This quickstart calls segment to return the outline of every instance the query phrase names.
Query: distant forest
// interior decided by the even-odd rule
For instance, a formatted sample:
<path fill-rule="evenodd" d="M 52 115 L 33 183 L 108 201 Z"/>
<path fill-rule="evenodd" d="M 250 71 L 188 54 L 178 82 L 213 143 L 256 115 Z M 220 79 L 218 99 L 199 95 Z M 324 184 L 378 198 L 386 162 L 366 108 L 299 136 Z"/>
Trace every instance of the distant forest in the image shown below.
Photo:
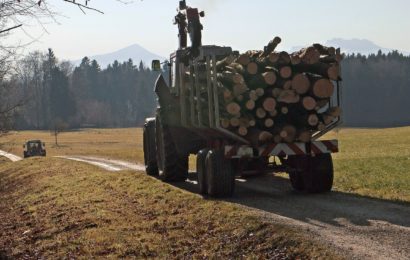
<path fill-rule="evenodd" d="M 380 53 L 367 56 L 357 55 L 350 55 L 345 58 L 342 65 L 343 87 L 343 105 L 345 126 L 370 127 L 390 127 L 410 125 L 410 56 L 404 56 L 396 51 L 386 54 Z"/>
<path fill-rule="evenodd" d="M 115 61 L 105 69 L 101 69 L 96 61 L 84 58 L 79 66 L 75 67 L 69 62 L 60 62 L 50 48 L 47 53 L 35 52 L 31 53 L 19 61 L 18 65 L 19 71 L 13 77 L 2 83 L 7 85 L 18 97 L 23 97 L 24 105 L 14 117 L 15 127 L 19 129 L 49 129 L 58 123 L 63 123 L 70 128 L 93 127 L 124 127 L 141 126 L 145 118 L 153 115 L 156 107 L 156 97 L 153 91 L 154 82 L 159 73 L 152 71 L 141 62 L 137 65 L 131 60 L 121 63 Z M 343 82 L 343 105 L 345 126 L 368 127 L 388 127 L 410 125 L 410 58 L 396 52 L 386 54 L 380 53 L 368 56 L 356 55 L 349 55 L 345 57 L 342 68 Z"/>

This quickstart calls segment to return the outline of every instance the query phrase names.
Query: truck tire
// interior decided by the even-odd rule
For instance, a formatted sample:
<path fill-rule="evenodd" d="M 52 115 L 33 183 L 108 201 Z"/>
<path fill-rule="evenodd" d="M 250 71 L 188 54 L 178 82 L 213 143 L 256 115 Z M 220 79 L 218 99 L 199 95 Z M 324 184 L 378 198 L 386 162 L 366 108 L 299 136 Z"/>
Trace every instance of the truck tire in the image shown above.
<path fill-rule="evenodd" d="M 207 194 L 207 181 L 206 164 L 206 160 L 209 149 L 203 149 L 198 152 L 197 157 L 196 163 L 198 180 L 199 193 L 205 195 Z"/>
<path fill-rule="evenodd" d="M 148 121 L 145 125 L 143 129 L 143 137 L 144 161 L 146 172 L 148 175 L 153 176 L 158 176 L 158 168 L 156 156 L 155 137 L 155 122 L 153 119 L 152 121 Z"/>
<path fill-rule="evenodd" d="M 303 178 L 306 191 L 310 193 L 322 193 L 331 191 L 333 185 L 333 181 L 334 173 L 333 164 L 331 154 L 319 154 L 314 157 L 309 157 L 309 169 L 305 173 Z"/>
<path fill-rule="evenodd" d="M 188 176 L 188 156 L 178 154 L 177 150 L 173 141 L 171 133 L 168 127 L 162 123 L 161 117 L 157 115 L 156 122 L 156 136 L 157 158 L 157 162 L 159 173 L 159 177 L 164 181 L 168 182 L 172 182 L 185 181 Z"/>
<path fill-rule="evenodd" d="M 235 182 L 235 176 L 232 167 L 231 161 L 225 158 L 223 150 L 212 150 L 208 152 L 206 160 L 206 168 L 207 188 L 208 194 L 212 197 L 228 197 L 232 196 L 234 192 Z"/>

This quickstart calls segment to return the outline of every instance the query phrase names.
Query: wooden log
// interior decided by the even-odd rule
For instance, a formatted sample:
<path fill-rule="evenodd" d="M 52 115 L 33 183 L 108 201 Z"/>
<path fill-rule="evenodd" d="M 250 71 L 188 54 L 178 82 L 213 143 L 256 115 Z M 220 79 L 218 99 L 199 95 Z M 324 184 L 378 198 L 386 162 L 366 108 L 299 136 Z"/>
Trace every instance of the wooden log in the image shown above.
<path fill-rule="evenodd" d="M 275 135 L 273 138 L 273 142 L 278 144 L 282 142 L 283 138 L 278 134 L 279 135 Z"/>
<path fill-rule="evenodd" d="M 256 92 L 256 90 L 251 90 L 249 93 L 249 98 L 254 101 L 257 101 L 259 97 Z"/>
<path fill-rule="evenodd" d="M 252 129 L 248 129 L 248 134 L 246 137 L 247 140 L 249 140 L 251 144 L 255 146 L 260 146 L 258 145 L 263 144 L 269 142 L 271 139 L 272 141 L 273 135 L 269 132 L 265 131 L 255 128 L 250 128 Z"/>
<path fill-rule="evenodd" d="M 262 88 L 259 88 L 255 89 L 255 92 L 258 97 L 259 98 L 263 96 L 264 96 L 265 92 L 266 91 Z"/>
<path fill-rule="evenodd" d="M 336 63 L 330 63 L 318 62 L 314 64 L 302 64 L 304 63 L 295 66 L 294 69 L 295 70 L 299 72 L 307 72 L 316 74 L 327 78 L 333 80 L 339 80 L 340 78 L 340 68 L 338 64 Z"/>
<path fill-rule="evenodd" d="M 267 113 L 267 111 L 262 108 L 257 108 L 256 112 L 255 113 L 255 114 L 258 119 L 262 119 L 266 117 Z"/>
<path fill-rule="evenodd" d="M 321 78 L 323 79 L 321 79 L 317 80 L 313 85 L 313 86 L 312 90 L 314 95 L 319 98 L 328 98 L 332 96 L 334 91 L 334 86 L 332 82 L 330 80 Z"/>
<path fill-rule="evenodd" d="M 305 74 L 299 73 L 294 76 L 291 83 L 292 87 L 292 89 L 296 91 L 297 94 L 302 95 L 308 92 L 310 88 L 311 84 L 309 79 Z"/>
<path fill-rule="evenodd" d="M 247 68 L 247 70 L 246 68 L 248 74 L 252 75 L 256 75 L 258 72 L 258 64 L 255 62 L 250 62 L 249 64 L 248 62 Z"/>
<path fill-rule="evenodd" d="M 320 110 L 325 107 L 329 104 L 329 99 L 319 99 L 321 100 L 316 100 L 317 104 L 316 108 L 315 108 L 317 111 Z"/>
<path fill-rule="evenodd" d="M 245 83 L 241 83 L 243 84 L 235 84 L 233 88 L 233 95 L 236 97 L 240 95 L 242 95 L 248 91 L 248 89 Z"/>
<path fill-rule="evenodd" d="M 342 109 L 339 107 L 331 107 L 331 109 L 330 107 L 326 113 L 328 115 L 335 117 L 340 117 L 342 113 Z"/>
<path fill-rule="evenodd" d="M 320 122 L 317 127 L 318 131 L 324 131 L 326 129 L 326 125 L 322 122 Z"/>
<path fill-rule="evenodd" d="M 247 66 L 251 61 L 251 60 L 248 54 L 241 54 L 236 60 L 236 62 L 242 65 L 243 66 Z"/>
<path fill-rule="evenodd" d="M 269 112 L 270 111 L 274 111 L 276 107 L 277 103 L 275 99 L 273 98 L 267 97 L 269 98 L 265 98 L 263 102 L 262 106 L 264 110 Z"/>
<path fill-rule="evenodd" d="M 314 98 L 310 96 L 307 96 L 302 99 L 302 104 L 305 110 L 306 109 L 307 111 L 311 111 L 313 110 L 317 107 L 317 103 L 315 99 Z"/>
<path fill-rule="evenodd" d="M 323 122 L 326 126 L 331 124 L 332 123 L 336 120 L 336 117 L 329 115 L 323 115 Z"/>
<path fill-rule="evenodd" d="M 313 48 L 314 46 L 316 49 L 320 54 L 321 55 L 334 55 L 332 56 L 336 55 L 336 49 L 333 47 L 327 47 L 317 43 L 313 44 Z"/>
<path fill-rule="evenodd" d="M 226 89 L 223 92 L 223 98 L 226 104 L 227 103 L 231 103 L 234 99 L 234 97 L 231 91 Z"/>
<path fill-rule="evenodd" d="M 245 108 L 248 110 L 254 110 L 256 105 L 255 101 L 251 99 L 249 100 L 245 103 Z"/>
<path fill-rule="evenodd" d="M 238 103 L 234 102 L 233 102 L 231 103 L 230 103 L 225 106 L 227 113 L 233 116 L 237 116 L 240 115 L 241 109 L 240 105 Z"/>
<path fill-rule="evenodd" d="M 266 84 L 271 86 L 275 84 L 277 79 L 276 73 L 273 71 L 267 71 L 269 72 L 262 73 L 262 75 Z"/>
<path fill-rule="evenodd" d="M 289 66 L 284 66 L 282 67 L 281 67 L 279 71 L 279 75 L 280 75 L 282 79 L 287 79 L 291 77 L 292 75 L 292 68 Z"/>
<path fill-rule="evenodd" d="M 260 57 L 263 57 L 268 55 L 274 51 L 281 42 L 282 41 L 280 37 L 275 37 L 274 39 L 269 42 L 267 46 L 265 46 L 263 51 L 260 55 Z"/>
<path fill-rule="evenodd" d="M 283 140 L 283 141 L 287 143 L 291 143 L 295 141 L 297 133 L 297 131 L 295 127 L 291 125 L 285 125 L 280 132 L 280 136 Z"/>
<path fill-rule="evenodd" d="M 221 73 L 218 73 L 217 77 L 220 82 L 226 86 L 239 84 L 243 84 L 245 81 L 242 75 L 238 73 L 228 72 L 230 71 L 225 71 Z"/>
<path fill-rule="evenodd" d="M 311 141 L 312 139 L 312 135 L 310 131 L 308 130 L 303 130 L 299 132 L 298 139 L 300 142 L 307 143 Z"/>
<path fill-rule="evenodd" d="M 268 85 L 266 83 L 265 79 L 262 74 L 257 74 L 252 76 L 247 79 L 248 85 L 250 89 L 264 88 L 268 87 Z"/>
<path fill-rule="evenodd" d="M 290 55 L 291 64 L 293 65 L 297 65 L 301 63 L 302 62 L 301 58 L 297 55 L 291 54 L 293 55 Z"/>
<path fill-rule="evenodd" d="M 268 112 L 271 117 L 276 117 L 278 115 L 278 111 L 276 109 L 273 111 Z"/>
<path fill-rule="evenodd" d="M 258 50 L 250 50 L 245 53 L 246 54 L 250 57 L 251 61 L 252 60 L 257 58 L 260 57 L 263 52 L 264 51 Z"/>
<path fill-rule="evenodd" d="M 233 55 L 230 55 L 221 60 L 217 62 L 216 63 L 216 67 L 217 71 L 219 71 L 223 70 L 225 66 L 227 66 L 233 62 L 235 58 Z"/>
<path fill-rule="evenodd" d="M 265 119 L 264 124 L 264 126 L 268 128 L 272 128 L 274 125 L 274 120 L 270 118 L 266 118 L 268 119 Z"/>
<path fill-rule="evenodd" d="M 291 104 L 298 103 L 300 100 L 300 96 L 293 90 L 283 90 L 280 94 L 278 98 L 277 99 L 278 102 L 286 103 L 287 104 Z"/>
<path fill-rule="evenodd" d="M 307 121 L 308 125 L 313 126 L 311 127 L 316 126 L 317 126 L 319 122 L 319 117 L 315 114 L 310 114 L 308 117 Z"/>
<path fill-rule="evenodd" d="M 280 112 L 281 110 L 281 114 L 286 115 L 290 112 L 289 111 L 288 107 L 284 106 L 282 108 L 281 106 Z"/>
<path fill-rule="evenodd" d="M 233 127 L 239 127 L 240 125 L 240 121 L 238 117 L 234 117 L 230 119 L 230 125 Z"/>
<path fill-rule="evenodd" d="M 309 64 L 313 64 L 317 63 L 320 59 L 320 54 L 316 49 L 315 47 L 311 46 L 309 47 L 301 50 L 298 52 L 292 54 L 294 55 L 298 55 L 302 62 L 303 63 Z"/>
<path fill-rule="evenodd" d="M 278 98 L 282 92 L 284 90 L 280 88 L 273 88 L 272 91 L 272 95 L 274 98 Z"/>
<path fill-rule="evenodd" d="M 229 66 L 226 66 L 225 69 L 229 71 L 234 73 L 238 73 L 244 75 L 246 72 L 244 66 L 238 63 L 233 63 L 235 62 L 229 64 Z"/>
<path fill-rule="evenodd" d="M 248 128 L 243 126 L 240 126 L 237 131 L 239 135 L 244 137 L 245 136 L 248 134 Z"/>
<path fill-rule="evenodd" d="M 277 64 L 278 60 L 279 62 L 280 57 L 280 53 L 275 52 L 271 52 L 268 57 L 267 62 L 272 65 L 275 64 Z"/>
<path fill-rule="evenodd" d="M 220 123 L 222 128 L 228 129 L 230 126 L 230 119 L 223 118 Z"/>

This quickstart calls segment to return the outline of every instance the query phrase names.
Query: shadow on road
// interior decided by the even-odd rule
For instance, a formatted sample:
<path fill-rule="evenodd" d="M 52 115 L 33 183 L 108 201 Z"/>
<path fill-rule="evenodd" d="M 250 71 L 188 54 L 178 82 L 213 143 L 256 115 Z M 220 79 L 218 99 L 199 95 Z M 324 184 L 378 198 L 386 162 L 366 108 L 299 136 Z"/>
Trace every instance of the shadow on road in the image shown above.
<path fill-rule="evenodd" d="M 293 191 L 288 180 L 280 177 L 275 177 L 272 173 L 268 175 L 241 180 L 236 180 L 236 191 L 234 197 L 225 200 L 233 203 L 242 205 L 269 213 L 312 224 L 316 222 L 326 223 L 335 226 L 340 226 L 346 222 L 359 226 L 370 226 L 372 221 L 381 221 L 406 228 L 410 227 L 410 203 L 401 202 L 399 203 L 387 200 L 377 199 L 335 191 L 324 194 L 313 194 L 297 193 Z M 194 193 L 198 192 L 195 173 L 190 173 L 188 182 L 173 184 L 178 187 Z"/>

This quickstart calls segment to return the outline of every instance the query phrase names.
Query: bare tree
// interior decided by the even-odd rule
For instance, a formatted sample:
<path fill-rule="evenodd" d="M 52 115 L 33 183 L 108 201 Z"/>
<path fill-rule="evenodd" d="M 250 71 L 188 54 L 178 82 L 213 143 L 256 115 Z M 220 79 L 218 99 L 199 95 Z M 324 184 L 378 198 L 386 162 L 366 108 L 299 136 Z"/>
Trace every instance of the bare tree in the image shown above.
<path fill-rule="evenodd" d="M 44 23 L 54 20 L 57 14 L 49 4 L 52 0 L 0 0 L 0 133 L 3 133 L 11 127 L 11 119 L 16 110 L 24 103 L 20 100 L 13 100 L 14 103 L 10 103 L 9 94 L 7 88 L 9 78 L 15 73 L 16 57 L 16 53 L 18 49 L 30 43 L 22 44 L 13 44 L 9 45 L 5 44 L 7 38 L 13 34 L 17 29 L 22 31 L 28 35 L 31 35 L 26 30 L 25 25 L 34 21 L 37 25 L 45 30 Z M 90 0 L 53 0 L 56 1 L 62 1 L 79 7 L 84 14 L 87 10 L 104 13 L 100 10 L 89 5 Z M 31 61 L 26 61 L 26 69 L 33 69 L 33 73 L 37 73 L 39 69 L 35 61 L 39 57 L 32 57 Z M 36 75 L 31 75 L 31 82 L 36 82 Z M 65 69 L 69 70 L 69 66 L 65 66 Z M 26 71 L 26 76 L 31 74 Z M 38 86 L 34 89 L 38 91 Z M 37 104 L 38 108 L 42 104 Z M 41 116 L 37 115 L 37 120 Z M 121 0 L 116 1 L 122 2 Z"/>

